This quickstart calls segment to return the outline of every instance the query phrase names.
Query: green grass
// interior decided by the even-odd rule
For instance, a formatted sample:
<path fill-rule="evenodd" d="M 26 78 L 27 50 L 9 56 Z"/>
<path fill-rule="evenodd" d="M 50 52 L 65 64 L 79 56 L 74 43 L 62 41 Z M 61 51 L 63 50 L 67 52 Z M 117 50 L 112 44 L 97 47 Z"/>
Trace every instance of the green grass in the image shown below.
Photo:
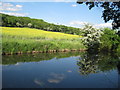
<path fill-rule="evenodd" d="M 76 49 L 76 50 L 85 49 L 84 45 L 82 44 L 80 39 L 81 37 L 82 36 L 67 34 L 56 32 L 45 31 L 36 29 L 25 28 L 21 28 L 5 27 L 0 27 L 0 30 L 2 30 L 2 53 L 7 53 L 12 54 L 20 52 L 25 53 L 35 51 L 45 52 L 50 51 L 57 50 L 55 51 L 60 51 L 65 49 L 69 50 Z"/>

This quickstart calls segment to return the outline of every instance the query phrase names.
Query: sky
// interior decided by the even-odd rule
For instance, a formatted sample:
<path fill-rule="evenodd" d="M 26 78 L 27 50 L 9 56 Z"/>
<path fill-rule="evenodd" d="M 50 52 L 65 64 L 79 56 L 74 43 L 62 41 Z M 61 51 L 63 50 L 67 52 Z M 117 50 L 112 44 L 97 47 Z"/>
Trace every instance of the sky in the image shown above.
<path fill-rule="evenodd" d="M 105 23 L 104 22 L 103 18 L 101 18 L 102 14 L 102 8 L 94 8 L 91 10 L 90 10 L 87 8 L 89 7 L 84 4 L 78 4 L 75 2 L 61 2 L 57 0 L 53 2 L 0 2 L 0 13 L 3 13 L 11 15 L 20 16 L 25 16 L 33 18 L 42 19 L 47 22 L 53 23 L 55 24 L 71 26 L 76 27 L 80 27 L 87 23 L 89 23 L 98 28 L 101 27 L 111 27 L 111 22 Z"/>

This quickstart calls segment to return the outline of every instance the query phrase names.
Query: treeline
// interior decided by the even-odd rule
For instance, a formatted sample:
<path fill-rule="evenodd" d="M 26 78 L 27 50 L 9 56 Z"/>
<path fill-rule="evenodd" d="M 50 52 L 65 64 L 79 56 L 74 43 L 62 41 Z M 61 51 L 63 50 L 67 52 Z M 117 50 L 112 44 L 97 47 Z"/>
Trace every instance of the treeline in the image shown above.
<path fill-rule="evenodd" d="M 57 25 L 50 23 L 43 21 L 45 20 L 39 19 L 34 19 L 27 17 L 22 17 L 12 16 L 0 13 L 0 17 L 3 17 L 1 18 L 2 20 L 0 22 L 0 26 L 7 27 L 26 27 L 39 29 L 47 31 L 60 32 L 66 33 L 69 34 L 74 34 L 79 35 L 81 32 L 82 31 L 78 28 L 70 27 L 63 25 Z"/>

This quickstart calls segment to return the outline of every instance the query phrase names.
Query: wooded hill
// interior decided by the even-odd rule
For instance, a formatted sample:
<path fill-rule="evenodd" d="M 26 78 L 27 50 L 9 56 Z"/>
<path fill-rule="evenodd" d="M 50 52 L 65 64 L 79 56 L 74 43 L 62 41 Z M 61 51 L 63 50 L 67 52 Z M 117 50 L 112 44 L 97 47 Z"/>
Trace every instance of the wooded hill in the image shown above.
<path fill-rule="evenodd" d="M 35 19 L 28 17 L 20 17 L 8 15 L 0 13 L 0 17 L 2 17 L 2 20 L 0 22 L 0 26 L 7 27 L 26 27 L 39 29 L 47 31 L 60 32 L 70 34 L 74 34 L 79 35 L 81 32 L 82 31 L 78 28 L 70 27 L 63 25 L 58 25 L 51 23 L 45 22 L 44 20 L 40 19 Z"/>

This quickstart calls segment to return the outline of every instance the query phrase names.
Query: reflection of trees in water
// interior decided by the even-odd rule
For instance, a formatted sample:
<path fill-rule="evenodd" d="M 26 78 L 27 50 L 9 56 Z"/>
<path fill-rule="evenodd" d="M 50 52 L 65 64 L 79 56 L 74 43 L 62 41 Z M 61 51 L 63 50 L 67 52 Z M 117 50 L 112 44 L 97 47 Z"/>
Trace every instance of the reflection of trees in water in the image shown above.
<path fill-rule="evenodd" d="M 120 60 L 118 56 L 109 54 L 102 54 L 104 53 L 94 54 L 87 53 L 83 55 L 82 55 L 78 62 L 77 63 L 78 66 L 80 66 L 79 69 L 80 74 L 85 75 L 92 74 L 93 73 L 97 73 L 101 71 L 103 72 L 108 71 L 115 69 L 119 66 L 120 68 L 120 65 L 117 64 L 120 63 Z"/>
<path fill-rule="evenodd" d="M 120 74 L 120 63 L 119 61 L 117 66 L 118 72 L 119 76 Z"/>
<path fill-rule="evenodd" d="M 104 71 L 108 71 L 114 69 L 116 69 L 117 68 L 120 75 L 120 55 L 118 58 L 119 53 L 118 55 L 113 55 L 113 52 L 112 54 L 108 53 L 110 54 L 101 53 L 97 54 L 93 54 L 82 52 L 69 52 L 67 53 L 44 53 L 36 54 L 20 55 L 16 55 L 6 56 L 2 56 L 2 64 L 5 65 L 16 64 L 20 62 L 37 62 L 45 60 L 50 60 L 56 57 L 57 58 L 69 58 L 71 56 L 81 56 L 81 57 L 77 63 L 78 67 L 79 65 L 79 70 L 81 74 L 86 75 L 90 74 L 91 73 L 97 73 L 101 71 L 106 72 Z"/>
<path fill-rule="evenodd" d="M 62 58 L 66 58 L 72 56 L 77 56 L 82 54 L 84 52 L 61 52 L 63 53 L 59 52 L 57 53 L 37 53 L 33 54 L 19 55 L 11 55 L 9 56 L 5 55 L 7 56 L 2 56 L 2 64 L 5 65 L 16 64 L 20 62 L 37 62 L 45 60 L 50 60 L 54 58 L 58 58 L 56 59 Z"/>
<path fill-rule="evenodd" d="M 91 73 L 95 73 L 99 72 L 98 69 L 98 65 L 97 64 L 99 60 L 98 57 L 99 56 L 94 54 L 92 55 L 91 55 L 87 53 L 88 54 L 86 54 L 82 56 L 81 57 L 80 61 L 77 62 L 77 65 L 81 67 L 79 68 L 80 70 L 80 74 L 85 75 L 87 75 Z"/>
<path fill-rule="evenodd" d="M 97 73 L 97 69 L 98 71 L 97 66 L 98 65 L 94 65 L 92 62 L 88 62 L 84 61 L 83 62 L 79 62 L 79 64 L 78 64 L 80 67 L 80 73 L 83 75 L 87 75 L 91 73 Z"/>

